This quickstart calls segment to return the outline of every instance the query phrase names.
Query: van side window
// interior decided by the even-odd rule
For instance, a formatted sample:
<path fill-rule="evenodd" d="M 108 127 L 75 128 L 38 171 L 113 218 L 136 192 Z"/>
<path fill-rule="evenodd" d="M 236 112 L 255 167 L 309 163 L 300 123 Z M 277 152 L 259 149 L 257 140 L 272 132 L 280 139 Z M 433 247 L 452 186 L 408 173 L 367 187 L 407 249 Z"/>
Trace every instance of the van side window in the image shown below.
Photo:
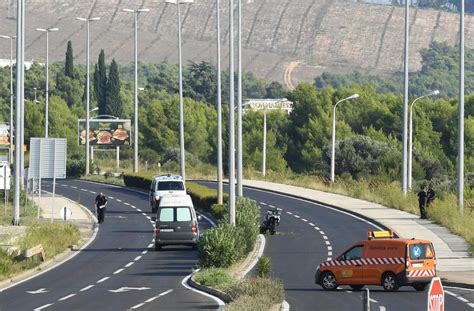
<path fill-rule="evenodd" d="M 363 245 L 359 245 L 361 246 L 356 246 L 345 253 L 343 257 L 343 260 L 356 260 L 361 258 L 362 257 L 363 249 Z"/>
<path fill-rule="evenodd" d="M 180 221 L 190 221 L 192 220 L 190 210 L 188 207 L 178 207 L 176 210 L 177 219 L 178 223 Z"/>
<path fill-rule="evenodd" d="M 159 221 L 162 222 L 173 222 L 174 218 L 173 211 L 174 213 L 173 208 L 162 208 L 160 211 Z"/>
<path fill-rule="evenodd" d="M 434 254 L 430 244 L 421 243 L 419 244 L 412 244 L 409 246 L 410 258 L 413 259 L 424 259 L 433 258 Z"/>

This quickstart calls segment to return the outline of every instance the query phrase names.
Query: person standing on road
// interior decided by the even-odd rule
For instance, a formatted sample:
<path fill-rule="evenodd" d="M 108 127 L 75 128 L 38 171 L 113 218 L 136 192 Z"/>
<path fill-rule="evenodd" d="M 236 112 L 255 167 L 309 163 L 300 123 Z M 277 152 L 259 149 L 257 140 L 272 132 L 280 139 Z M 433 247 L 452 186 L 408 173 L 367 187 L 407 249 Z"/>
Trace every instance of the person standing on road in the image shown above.
<path fill-rule="evenodd" d="M 433 189 L 431 183 L 428 188 L 426 200 L 426 207 L 429 207 L 432 202 L 434 201 L 435 197 L 435 193 Z"/>
<path fill-rule="evenodd" d="M 108 202 L 106 197 L 105 196 L 101 191 L 97 197 L 96 197 L 95 201 L 95 205 L 97 214 L 98 222 L 99 224 L 104 222 L 105 210 L 107 206 Z"/>
<path fill-rule="evenodd" d="M 418 193 L 418 198 L 420 213 L 420 218 L 422 219 L 426 219 L 426 210 L 425 212 L 426 199 L 427 195 L 424 189 L 424 185 L 420 186 L 420 190 Z"/>

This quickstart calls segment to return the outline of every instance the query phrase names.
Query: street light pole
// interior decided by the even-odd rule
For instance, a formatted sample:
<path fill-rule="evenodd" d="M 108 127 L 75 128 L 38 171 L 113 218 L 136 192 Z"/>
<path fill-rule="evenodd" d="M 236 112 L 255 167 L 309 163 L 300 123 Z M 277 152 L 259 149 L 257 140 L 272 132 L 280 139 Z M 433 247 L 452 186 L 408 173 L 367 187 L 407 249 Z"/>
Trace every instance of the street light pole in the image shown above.
<path fill-rule="evenodd" d="M 87 31 L 86 54 L 86 134 L 85 132 L 86 138 L 86 165 L 85 174 L 87 177 L 90 173 L 90 143 L 89 131 L 90 127 L 89 119 L 90 117 L 89 111 L 90 99 L 90 49 L 89 45 L 90 39 L 90 21 L 99 21 L 101 17 L 88 18 L 76 17 L 76 19 L 87 23 Z"/>
<path fill-rule="evenodd" d="M 262 174 L 265 178 L 266 174 L 266 146 L 267 122 L 267 116 L 266 109 L 264 109 L 264 116 L 263 135 L 263 150 L 262 154 L 263 158 L 262 165 Z"/>
<path fill-rule="evenodd" d="M 408 99 L 408 82 L 409 78 L 408 75 L 409 39 L 409 0 L 405 0 L 405 32 L 404 71 L 404 90 L 403 109 L 403 113 L 402 147 L 402 190 L 405 197 L 407 194 L 407 135 Z"/>
<path fill-rule="evenodd" d="M 14 97 L 13 92 L 13 40 L 17 37 L 15 36 L 10 36 L 0 35 L 0 38 L 10 39 L 10 126 L 9 130 L 10 138 L 9 162 L 11 165 L 13 162 L 13 144 L 14 120 L 13 122 L 14 114 L 13 101 Z"/>
<path fill-rule="evenodd" d="M 234 47 L 234 19 L 233 15 L 234 5 L 234 0 L 229 0 L 229 70 L 229 77 L 230 83 L 229 96 L 230 94 L 229 103 L 229 204 L 229 221 L 230 225 L 235 225 L 235 162 L 234 119 Z"/>
<path fill-rule="evenodd" d="M 180 174 L 185 181 L 185 157 L 184 134 L 184 113 L 183 94 L 182 61 L 182 52 L 181 31 L 182 33 L 181 24 L 181 20 L 180 3 L 192 3 L 194 0 L 165 0 L 166 4 L 167 3 L 177 4 L 177 10 L 178 32 L 178 52 L 179 74 L 179 117 L 180 139 Z"/>
<path fill-rule="evenodd" d="M 47 29 L 40 28 L 35 29 L 40 32 L 45 32 L 46 34 L 46 62 L 45 66 L 46 74 L 45 98 L 45 138 L 48 138 L 48 133 L 49 133 L 48 129 L 49 123 L 49 106 L 48 108 L 49 100 L 49 32 L 57 31 L 60 29 L 56 28 L 45 28 Z"/>
<path fill-rule="evenodd" d="M 424 95 L 417 98 L 410 104 L 409 115 L 409 138 L 408 147 L 409 151 L 408 162 L 408 189 L 412 190 L 412 152 L 413 146 L 412 148 L 413 141 L 412 143 L 413 137 L 413 108 L 415 103 L 419 100 L 426 97 L 438 95 L 439 94 L 439 90 L 435 90 L 429 94 Z"/>
<path fill-rule="evenodd" d="M 339 101 L 333 106 L 332 129 L 332 136 L 331 157 L 331 182 L 334 183 L 335 179 L 335 153 L 336 133 L 336 108 L 338 104 L 348 100 L 355 99 L 359 97 L 359 94 L 354 94 L 352 95 Z"/>
<path fill-rule="evenodd" d="M 217 106 L 218 122 L 217 129 L 218 133 L 217 160 L 217 166 L 218 194 L 218 204 L 223 204 L 223 174 L 222 151 L 222 102 L 221 79 L 221 48 L 220 21 L 220 0 L 216 0 L 216 17 L 217 39 Z"/>
<path fill-rule="evenodd" d="M 458 194 L 457 198 L 459 211 L 463 214 L 464 206 L 464 139 L 464 53 L 464 47 L 465 43 L 464 32 L 464 22 L 465 4 L 464 0 L 461 0 L 460 25 L 460 75 L 459 86 L 460 92 L 459 96 L 458 117 L 458 153 L 457 186 Z"/>
<path fill-rule="evenodd" d="M 121 11 L 135 14 L 134 15 L 134 155 L 133 170 L 135 173 L 138 172 L 139 165 L 138 154 L 138 74 L 137 70 L 138 64 L 138 15 L 143 12 L 149 12 L 149 9 L 142 9 L 134 10 L 128 9 L 124 9 Z"/>
<path fill-rule="evenodd" d="M 238 120 L 237 129 L 238 133 L 237 134 L 237 196 L 243 196 L 243 187 L 242 183 L 243 175 L 242 150 L 243 146 L 242 133 L 242 28 L 242 0 L 238 0 L 238 59 L 238 95 L 237 122 Z"/>

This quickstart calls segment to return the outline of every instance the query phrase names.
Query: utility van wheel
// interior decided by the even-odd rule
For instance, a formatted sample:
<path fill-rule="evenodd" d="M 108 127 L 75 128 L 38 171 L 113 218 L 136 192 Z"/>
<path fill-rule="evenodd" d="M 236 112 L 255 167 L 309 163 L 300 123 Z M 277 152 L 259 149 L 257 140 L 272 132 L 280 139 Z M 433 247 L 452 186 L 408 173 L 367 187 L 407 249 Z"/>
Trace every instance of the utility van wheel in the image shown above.
<path fill-rule="evenodd" d="M 162 250 L 162 246 L 158 244 L 155 244 L 155 251 L 161 251 Z"/>
<path fill-rule="evenodd" d="M 334 275 L 331 272 L 327 271 L 325 273 L 324 271 L 321 277 L 321 283 L 322 287 L 326 290 L 335 290 L 337 287 L 338 286 Z"/>
<path fill-rule="evenodd" d="M 350 286 L 353 290 L 357 291 L 360 291 L 364 286 L 365 285 L 352 285 Z"/>
<path fill-rule="evenodd" d="M 383 287 L 385 291 L 397 291 L 399 287 L 398 281 L 395 275 L 391 272 L 386 272 L 382 277 L 382 287 Z"/>
<path fill-rule="evenodd" d="M 426 283 L 415 283 L 417 284 L 413 284 L 414 289 L 417 291 L 424 291 L 426 288 L 428 284 Z"/>

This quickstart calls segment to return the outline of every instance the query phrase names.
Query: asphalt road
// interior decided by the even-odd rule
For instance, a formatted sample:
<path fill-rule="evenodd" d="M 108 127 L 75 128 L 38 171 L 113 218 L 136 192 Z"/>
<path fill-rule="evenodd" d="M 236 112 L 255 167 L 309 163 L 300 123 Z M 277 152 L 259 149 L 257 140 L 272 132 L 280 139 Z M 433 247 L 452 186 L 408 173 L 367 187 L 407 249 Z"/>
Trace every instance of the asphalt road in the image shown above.
<path fill-rule="evenodd" d="M 281 224 L 278 228 L 278 232 L 275 236 L 266 235 L 267 243 L 264 254 L 272 258 L 273 276 L 284 281 L 286 299 L 290 305 L 290 310 L 362 310 L 362 292 L 352 291 L 350 287 L 342 286 L 336 291 L 326 291 L 314 283 L 314 276 L 317 265 L 332 257 L 336 257 L 345 250 L 353 243 L 366 239 L 368 231 L 378 230 L 377 226 L 354 216 L 322 205 L 269 192 L 245 188 L 244 195 L 257 201 L 264 215 L 266 207 L 276 207 L 282 209 Z M 384 292 L 382 287 L 370 286 L 371 304 L 371 310 L 426 310 L 427 300 L 427 292 L 417 292 L 410 286 L 401 287 L 398 292 Z M 455 288 L 446 288 L 445 301 L 445 310 L 473 310 L 474 305 L 468 303 L 474 302 L 472 290 L 466 290 Z M 205 182 L 205 186 L 216 187 L 215 183 Z"/>
<path fill-rule="evenodd" d="M 60 266 L 30 280 L 0 292 L 0 310 L 153 310 L 200 309 L 205 310 L 218 308 L 217 303 L 212 299 L 184 288 L 181 284 L 184 278 L 190 274 L 198 261 L 196 252 L 187 247 L 167 247 L 161 252 L 154 251 L 153 242 L 153 226 L 150 220 L 151 215 L 147 196 L 139 193 L 111 186 L 94 184 L 82 181 L 67 180 L 59 182 L 56 192 L 91 208 L 98 191 L 103 191 L 109 198 L 109 204 L 104 223 L 100 225 L 96 239 L 88 247 L 73 258 Z M 200 223 L 201 229 L 205 229 L 209 224 L 204 221 Z M 45 183 L 43 187 L 48 190 L 50 183 Z"/>

